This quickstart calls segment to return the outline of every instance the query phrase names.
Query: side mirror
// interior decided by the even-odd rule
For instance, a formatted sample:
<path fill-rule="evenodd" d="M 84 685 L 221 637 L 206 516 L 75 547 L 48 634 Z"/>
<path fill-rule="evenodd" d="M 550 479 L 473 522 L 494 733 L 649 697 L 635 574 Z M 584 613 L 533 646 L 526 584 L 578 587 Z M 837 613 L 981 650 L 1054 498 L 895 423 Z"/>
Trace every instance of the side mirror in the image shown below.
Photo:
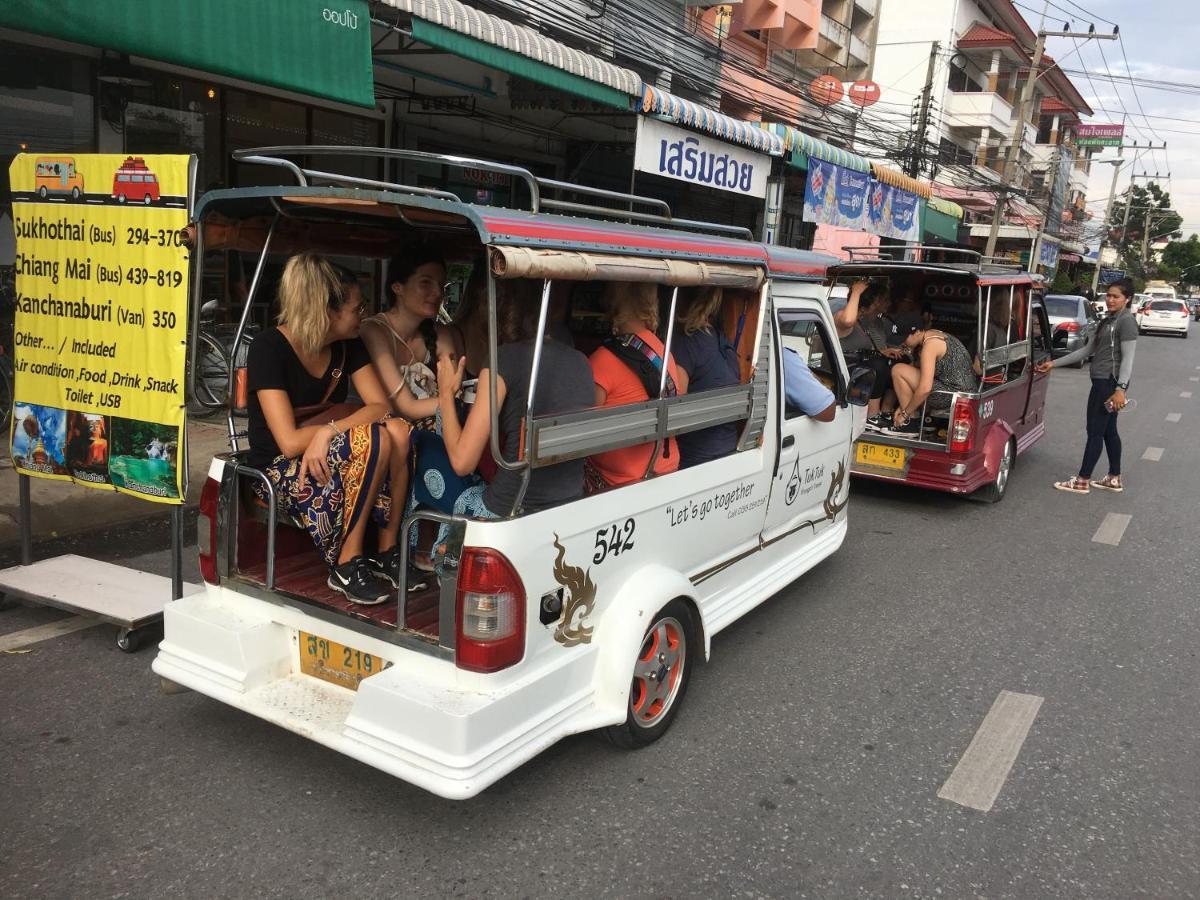
<path fill-rule="evenodd" d="M 849 386 L 846 399 L 848 403 L 855 406 L 867 406 L 874 386 L 876 375 L 875 370 L 867 366 L 857 365 L 850 369 Z"/>

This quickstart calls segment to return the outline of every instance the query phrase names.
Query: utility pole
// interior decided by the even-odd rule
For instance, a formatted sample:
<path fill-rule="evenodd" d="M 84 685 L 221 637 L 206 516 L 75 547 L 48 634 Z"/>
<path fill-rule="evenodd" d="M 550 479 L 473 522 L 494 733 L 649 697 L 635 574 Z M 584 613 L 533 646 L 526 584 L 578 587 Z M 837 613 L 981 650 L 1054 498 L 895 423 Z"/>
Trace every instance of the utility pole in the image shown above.
<path fill-rule="evenodd" d="M 1039 76 L 1039 69 L 1044 52 L 1046 38 L 1051 36 L 1081 39 L 1096 39 L 1117 40 L 1117 30 L 1111 35 L 1096 34 L 1094 30 L 1087 32 L 1049 32 L 1039 27 L 1030 69 L 1020 97 L 1012 139 L 1005 149 L 1000 172 L 1001 180 L 997 205 L 992 221 L 984 257 L 994 256 L 1001 222 L 1007 203 L 1009 173 L 1014 157 L 1018 158 L 1024 139 L 1024 128 L 1029 115 L 1029 107 L 1033 98 L 1034 86 Z M 1042 15 L 1043 25 L 1051 3 L 1047 0 Z"/>
<path fill-rule="evenodd" d="M 1063 149 L 1059 144 L 1051 157 L 1047 183 L 1048 187 L 1048 197 L 1046 209 L 1042 216 L 1040 226 L 1031 253 L 1029 264 L 1029 272 L 1036 272 L 1040 261 L 1041 250 L 1055 203 L 1054 197 L 1057 184 L 1058 172 L 1061 165 Z M 1057 225 L 1061 226 L 1061 221 Z"/>
<path fill-rule="evenodd" d="M 937 60 L 940 50 L 940 41 L 932 41 L 928 64 L 926 81 L 922 93 L 915 133 L 913 153 L 906 168 L 909 175 L 916 178 L 920 173 L 925 151 L 926 136 Z"/>
<path fill-rule="evenodd" d="M 1147 173 L 1130 175 L 1130 195 L 1125 205 L 1121 234 L 1118 244 L 1124 246 L 1128 224 L 1133 201 L 1133 194 L 1134 182 L 1139 179 L 1154 181 L 1158 180 L 1161 176 L 1156 172 L 1153 176 Z M 1147 202 L 1148 209 L 1150 201 L 1148 197 Z"/>
<path fill-rule="evenodd" d="M 1122 145 L 1119 149 L 1117 159 L 1108 161 L 1113 167 L 1113 174 L 1106 206 L 1099 245 L 1097 249 L 1097 258 L 1092 280 L 1091 289 L 1093 298 L 1098 290 L 1101 264 L 1101 259 L 1108 237 L 1112 207 L 1116 191 L 1117 180 L 1124 160 L 1123 153 L 1126 146 Z M 1130 205 L 1126 202 L 1126 209 Z"/>
<path fill-rule="evenodd" d="M 1152 209 L 1148 201 L 1145 214 L 1141 253 L 1143 269 L 1148 269 L 1148 251 L 1150 232 L 1151 213 Z"/>

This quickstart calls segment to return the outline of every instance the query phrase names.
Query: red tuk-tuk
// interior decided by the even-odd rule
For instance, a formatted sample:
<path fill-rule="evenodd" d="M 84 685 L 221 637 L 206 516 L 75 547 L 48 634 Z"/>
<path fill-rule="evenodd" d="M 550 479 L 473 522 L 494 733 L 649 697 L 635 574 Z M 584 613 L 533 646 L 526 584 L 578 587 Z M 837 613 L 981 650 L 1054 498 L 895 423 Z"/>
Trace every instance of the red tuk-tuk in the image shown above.
<path fill-rule="evenodd" d="M 972 496 L 982 501 L 997 502 L 1004 496 L 1015 459 L 1043 436 L 1048 376 L 1036 373 L 1035 364 L 1051 356 L 1051 329 L 1041 298 L 1041 280 L 1017 266 L 990 261 L 971 251 L 918 247 L 925 256 L 953 257 L 953 262 L 909 262 L 886 259 L 876 247 L 864 252 L 849 247 L 851 260 L 828 270 L 832 284 L 865 278 L 886 279 L 892 299 L 916 308 L 931 326 L 959 338 L 974 358 L 978 379 L 975 390 L 928 397 L 919 413 L 920 433 L 907 438 L 867 431 L 856 441 L 851 471 L 854 475 Z"/>

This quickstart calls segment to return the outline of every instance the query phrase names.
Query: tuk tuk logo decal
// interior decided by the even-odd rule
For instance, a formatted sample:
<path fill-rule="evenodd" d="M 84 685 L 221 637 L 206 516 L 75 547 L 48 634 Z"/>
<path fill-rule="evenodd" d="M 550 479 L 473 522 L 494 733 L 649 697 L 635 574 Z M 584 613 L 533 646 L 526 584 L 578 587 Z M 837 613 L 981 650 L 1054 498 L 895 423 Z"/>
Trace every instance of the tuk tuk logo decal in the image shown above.
<path fill-rule="evenodd" d="M 555 532 L 553 545 L 558 551 L 553 570 L 555 581 L 563 588 L 565 593 L 562 617 L 554 633 L 554 639 L 565 647 L 591 643 L 593 628 L 587 621 L 591 615 L 595 604 L 596 587 L 590 576 L 590 571 L 565 563 L 565 548 L 561 543 L 559 537 Z"/>
<path fill-rule="evenodd" d="M 837 497 L 846 481 L 846 462 L 844 458 L 839 463 L 838 468 L 830 482 L 829 491 L 823 505 L 828 521 L 834 521 L 837 515 L 844 510 L 848 503 L 849 497 L 848 489 L 839 503 Z"/>
<path fill-rule="evenodd" d="M 806 467 L 802 472 L 797 459 L 789 477 L 785 492 L 785 505 L 791 506 L 797 498 L 810 493 L 818 488 L 825 475 L 825 468 L 824 464 Z"/>

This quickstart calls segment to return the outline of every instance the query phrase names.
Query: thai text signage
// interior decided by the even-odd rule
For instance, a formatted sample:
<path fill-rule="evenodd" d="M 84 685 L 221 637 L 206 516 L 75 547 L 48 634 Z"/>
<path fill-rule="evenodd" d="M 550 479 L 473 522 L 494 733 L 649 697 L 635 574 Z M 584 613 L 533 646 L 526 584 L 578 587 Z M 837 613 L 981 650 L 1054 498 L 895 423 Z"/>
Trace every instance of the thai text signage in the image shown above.
<path fill-rule="evenodd" d="M 22 474 L 61 479 L 169 503 L 182 503 L 188 279 L 188 255 L 179 233 L 187 225 L 190 156 L 20 154 L 10 168 L 16 248 L 15 390 L 10 450 L 15 466 Z"/>
<path fill-rule="evenodd" d="M 810 157 L 804 202 L 804 220 L 812 222 L 857 230 L 904 241 L 919 242 L 921 235 L 921 200 L 914 194 L 874 180 L 870 175 Z"/>
<path fill-rule="evenodd" d="M 765 198 L 771 163 L 770 157 L 653 119 L 639 117 L 634 166 L 636 170 L 693 184 L 760 198 Z"/>
<path fill-rule="evenodd" d="M 1074 127 L 1075 144 L 1080 147 L 1113 146 L 1122 146 L 1124 125 L 1106 124 L 1081 124 Z"/>

